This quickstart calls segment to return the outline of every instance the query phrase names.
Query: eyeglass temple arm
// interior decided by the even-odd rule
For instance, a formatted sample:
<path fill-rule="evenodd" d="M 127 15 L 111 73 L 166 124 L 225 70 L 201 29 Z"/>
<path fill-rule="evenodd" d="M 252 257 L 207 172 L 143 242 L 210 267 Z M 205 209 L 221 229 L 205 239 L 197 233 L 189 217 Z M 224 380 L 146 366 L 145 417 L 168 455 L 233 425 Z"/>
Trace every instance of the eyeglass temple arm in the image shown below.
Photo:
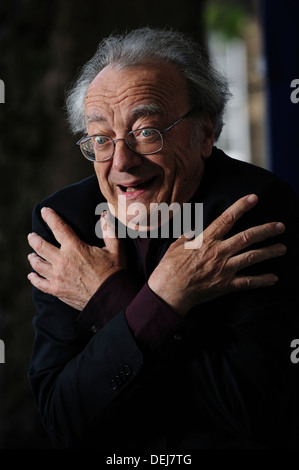
<path fill-rule="evenodd" d="M 184 119 L 193 112 L 195 111 L 193 110 L 188 111 L 185 115 L 184 115 L 168 127 L 165 129 L 159 132 L 162 134 L 163 134 L 169 130 Z"/>

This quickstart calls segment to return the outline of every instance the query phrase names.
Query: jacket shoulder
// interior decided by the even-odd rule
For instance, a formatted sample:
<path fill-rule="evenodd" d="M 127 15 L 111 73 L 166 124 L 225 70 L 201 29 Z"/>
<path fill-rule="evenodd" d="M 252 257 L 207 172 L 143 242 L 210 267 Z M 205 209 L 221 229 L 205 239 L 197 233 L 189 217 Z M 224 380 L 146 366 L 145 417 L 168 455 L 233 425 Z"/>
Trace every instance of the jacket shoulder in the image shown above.
<path fill-rule="evenodd" d="M 299 202 L 295 192 L 288 184 L 269 170 L 229 157 L 222 151 L 214 147 L 211 157 L 207 160 L 202 182 L 199 187 L 198 200 L 204 203 L 205 211 L 207 215 L 207 225 L 217 218 L 221 213 L 240 198 L 253 193 L 257 195 L 259 199 L 258 205 L 241 219 L 249 221 L 252 217 L 256 220 L 251 220 L 250 223 L 261 224 L 269 221 L 282 220 L 280 221 L 298 219 L 299 209 Z"/>
<path fill-rule="evenodd" d="M 267 169 L 259 167 L 253 164 L 235 159 L 228 156 L 221 150 L 215 147 L 211 156 L 208 160 L 202 186 L 203 193 L 208 196 L 215 194 L 219 197 L 225 195 L 229 198 L 236 199 L 251 193 L 255 193 L 259 196 L 264 195 L 265 191 L 269 194 L 275 196 L 279 195 L 280 198 L 289 197 L 298 201 L 296 194 L 292 187 L 272 172 Z"/>
<path fill-rule="evenodd" d="M 69 212 L 71 206 L 75 205 L 77 209 L 88 201 L 97 199 L 101 199 L 102 196 L 99 187 L 96 175 L 92 175 L 80 181 L 76 182 L 56 191 L 52 194 L 40 202 L 40 206 L 48 206 L 54 209 L 63 210 L 65 206 Z"/>

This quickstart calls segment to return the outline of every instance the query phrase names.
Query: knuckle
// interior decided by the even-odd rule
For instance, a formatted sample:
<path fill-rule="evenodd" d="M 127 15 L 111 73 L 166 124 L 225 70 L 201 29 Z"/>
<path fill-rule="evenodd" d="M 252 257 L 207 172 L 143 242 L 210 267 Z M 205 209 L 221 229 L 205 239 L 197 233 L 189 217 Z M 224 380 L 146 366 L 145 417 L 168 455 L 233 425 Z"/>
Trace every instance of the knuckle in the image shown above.
<path fill-rule="evenodd" d="M 235 217 L 232 211 L 231 210 L 227 210 L 223 212 L 220 217 L 221 222 L 225 225 L 230 225 L 234 223 L 235 221 Z"/>
<path fill-rule="evenodd" d="M 254 287 L 254 279 L 251 277 L 246 277 L 244 281 L 244 287 L 248 289 L 252 289 L 250 288 Z"/>
<path fill-rule="evenodd" d="M 35 257 L 34 255 L 34 259 L 35 265 L 40 267 L 42 265 L 43 261 L 43 260 L 40 256 L 36 255 Z"/>
<path fill-rule="evenodd" d="M 213 246 L 212 254 L 212 258 L 217 265 L 221 264 L 220 263 L 223 259 L 224 258 L 223 255 L 220 244 L 217 244 Z"/>
<path fill-rule="evenodd" d="M 251 251 L 252 252 L 247 252 L 246 255 L 246 259 L 248 264 L 252 264 L 256 259 L 256 253 Z"/>
<path fill-rule="evenodd" d="M 31 255 L 30 254 L 29 258 L 28 258 L 32 268 L 36 271 L 39 271 L 39 267 L 41 266 L 41 260 L 39 256 L 35 253 Z"/>
<path fill-rule="evenodd" d="M 206 265 L 208 269 L 209 267 L 209 271 L 213 272 L 216 276 L 221 277 L 223 272 L 227 270 L 227 259 L 222 253 L 220 247 L 216 246 L 211 254 L 211 255 L 207 260 Z"/>
<path fill-rule="evenodd" d="M 38 257 L 34 256 L 35 257 L 32 257 L 31 261 L 31 265 L 34 270 L 38 272 L 39 270 L 40 262 Z"/>
<path fill-rule="evenodd" d="M 41 237 L 37 237 L 39 238 L 36 238 L 35 246 L 35 250 L 36 252 L 40 252 L 42 249 L 44 245 L 44 242 L 42 238 Z"/>
<path fill-rule="evenodd" d="M 241 235 L 241 240 L 245 246 L 246 245 L 247 245 L 251 243 L 252 241 L 252 233 L 248 230 L 244 231 Z"/>

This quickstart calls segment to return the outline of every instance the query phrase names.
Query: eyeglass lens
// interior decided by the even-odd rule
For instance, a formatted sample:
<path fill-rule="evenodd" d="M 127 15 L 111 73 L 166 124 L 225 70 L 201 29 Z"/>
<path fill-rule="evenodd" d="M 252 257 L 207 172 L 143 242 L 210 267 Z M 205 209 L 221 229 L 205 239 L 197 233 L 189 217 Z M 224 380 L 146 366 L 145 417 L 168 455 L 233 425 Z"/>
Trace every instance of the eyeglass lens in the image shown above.
<path fill-rule="evenodd" d="M 151 128 L 144 128 L 129 132 L 125 139 L 116 139 L 119 140 L 125 140 L 125 141 L 129 148 L 135 152 L 143 155 L 156 153 L 163 147 L 163 139 L 161 134 L 158 130 Z M 115 143 L 110 137 L 101 135 L 94 135 L 81 142 L 81 148 L 86 158 L 91 160 L 102 161 L 109 159 L 112 155 L 114 151 Z"/>

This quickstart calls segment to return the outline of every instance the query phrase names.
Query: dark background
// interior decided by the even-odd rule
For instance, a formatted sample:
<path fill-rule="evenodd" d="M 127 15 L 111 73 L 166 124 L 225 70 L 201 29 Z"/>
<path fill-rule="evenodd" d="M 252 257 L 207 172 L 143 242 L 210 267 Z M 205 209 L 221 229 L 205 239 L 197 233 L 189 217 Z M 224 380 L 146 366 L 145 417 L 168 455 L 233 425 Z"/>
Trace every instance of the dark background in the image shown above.
<path fill-rule="evenodd" d="M 27 243 L 27 235 L 31 230 L 31 210 L 37 202 L 62 187 L 92 174 L 94 169 L 75 146 L 76 138 L 69 133 L 64 108 L 65 88 L 74 78 L 79 69 L 93 54 L 99 41 L 113 32 L 120 32 L 142 26 L 168 27 L 188 33 L 205 45 L 206 32 L 202 10 L 208 0 L 127 1 L 73 0 L 0 0 L 0 78 L 5 82 L 5 103 L 0 105 L 0 252 L 1 259 L 0 300 L 0 337 L 5 343 L 5 364 L 0 364 L 0 449 L 31 449 L 52 448 L 41 426 L 28 384 L 27 373 L 33 339 L 32 318 L 35 312 L 31 297 L 31 288 L 26 276 L 30 269 L 27 258 L 30 248 Z M 282 11 L 280 1 L 260 1 L 223 1 L 229 9 L 231 4 L 240 4 L 250 13 L 260 10 L 266 57 L 268 61 L 268 116 L 267 123 L 270 154 L 269 167 L 285 179 L 298 191 L 298 123 L 299 105 L 290 103 L 290 81 L 299 77 L 298 64 L 298 37 L 295 21 L 298 16 L 298 1 L 284 0 Z"/>

